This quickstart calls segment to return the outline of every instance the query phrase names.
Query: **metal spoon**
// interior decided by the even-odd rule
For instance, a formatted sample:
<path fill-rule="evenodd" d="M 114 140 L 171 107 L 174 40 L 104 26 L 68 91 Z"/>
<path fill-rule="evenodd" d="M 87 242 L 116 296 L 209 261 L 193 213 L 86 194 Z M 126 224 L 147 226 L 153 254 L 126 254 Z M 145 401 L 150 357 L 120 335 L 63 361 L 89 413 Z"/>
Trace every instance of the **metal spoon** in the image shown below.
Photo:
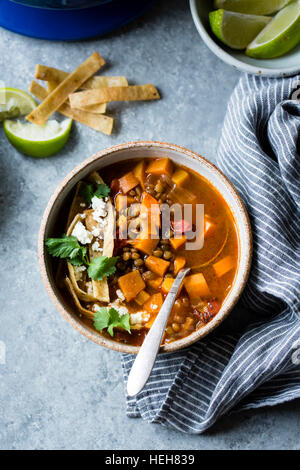
<path fill-rule="evenodd" d="M 142 345 L 133 365 L 128 378 L 127 387 L 127 392 L 129 396 L 135 396 L 142 390 L 147 382 L 153 368 L 161 343 L 162 339 L 168 319 L 176 298 L 179 289 L 185 276 L 190 270 L 190 268 L 186 268 L 179 271 L 179 272 L 155 320 Z"/>

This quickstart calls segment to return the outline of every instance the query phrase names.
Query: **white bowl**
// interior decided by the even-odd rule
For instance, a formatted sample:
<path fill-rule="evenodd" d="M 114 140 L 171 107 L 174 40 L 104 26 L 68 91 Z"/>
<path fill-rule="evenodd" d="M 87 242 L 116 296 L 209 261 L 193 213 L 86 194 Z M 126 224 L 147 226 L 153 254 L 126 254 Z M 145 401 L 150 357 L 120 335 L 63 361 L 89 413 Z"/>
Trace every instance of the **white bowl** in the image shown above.
<path fill-rule="evenodd" d="M 210 28 L 208 16 L 209 12 L 213 10 L 213 0 L 190 0 L 190 6 L 193 19 L 197 29 L 201 37 L 207 46 L 211 49 L 213 53 L 226 63 L 241 71 L 254 74 L 272 77 L 281 77 L 294 75 L 300 72 L 300 44 L 291 51 L 283 56 L 278 58 L 266 60 L 260 60 L 248 57 L 243 51 L 236 51 L 229 48 L 224 45 L 215 37 Z"/>

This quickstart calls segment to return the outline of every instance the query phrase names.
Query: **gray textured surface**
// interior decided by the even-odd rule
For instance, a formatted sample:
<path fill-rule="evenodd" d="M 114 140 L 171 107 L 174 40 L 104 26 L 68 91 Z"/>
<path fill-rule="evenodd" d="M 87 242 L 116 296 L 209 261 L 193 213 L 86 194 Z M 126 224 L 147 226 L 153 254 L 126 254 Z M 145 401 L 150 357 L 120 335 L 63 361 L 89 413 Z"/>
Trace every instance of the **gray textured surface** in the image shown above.
<path fill-rule="evenodd" d="M 192 22 L 186 1 L 165 0 L 140 19 L 118 32 L 101 39 L 70 43 L 46 42 L 23 37 L 0 29 L 1 78 L 9 86 L 27 89 L 34 72 L 34 65 L 39 62 L 70 70 L 96 49 L 109 61 L 105 74 L 125 74 L 132 83 L 154 82 L 161 91 L 163 99 L 155 103 L 129 104 L 113 106 L 118 128 L 112 137 L 107 137 L 79 125 L 74 127 L 70 141 L 60 155 L 44 160 L 36 160 L 22 156 L 8 144 L 1 129 L 0 163 L 1 167 L 0 180 L 1 292 L 0 341 L 5 342 L 7 350 L 6 365 L 0 365 L 0 449 L 7 449 L 194 449 L 229 449 L 280 448 L 299 449 L 299 428 L 300 402 L 296 401 L 275 408 L 258 410 L 225 417 L 203 436 L 188 436 L 137 420 L 131 420 L 126 417 L 122 373 L 118 354 L 101 348 L 82 337 L 69 326 L 54 309 L 41 282 L 36 254 L 37 236 L 41 215 L 51 194 L 64 175 L 80 162 L 98 150 L 119 143 L 132 140 L 152 139 L 177 143 L 203 154 L 213 162 L 228 98 L 240 74 L 218 61 L 202 43 Z"/>

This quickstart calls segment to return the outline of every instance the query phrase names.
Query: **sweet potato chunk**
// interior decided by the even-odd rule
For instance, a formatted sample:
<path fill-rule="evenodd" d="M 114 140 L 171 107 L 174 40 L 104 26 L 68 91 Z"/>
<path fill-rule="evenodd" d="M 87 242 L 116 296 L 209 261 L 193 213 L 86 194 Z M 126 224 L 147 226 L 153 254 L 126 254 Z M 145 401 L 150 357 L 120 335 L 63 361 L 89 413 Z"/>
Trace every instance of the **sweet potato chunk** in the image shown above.
<path fill-rule="evenodd" d="M 213 264 L 213 268 L 215 272 L 218 277 L 222 277 L 223 275 L 227 273 L 232 269 L 234 268 L 235 264 L 233 259 L 231 256 L 227 256 L 225 257 L 216 263 Z"/>
<path fill-rule="evenodd" d="M 145 264 L 148 269 L 153 272 L 159 276 L 163 277 L 168 268 L 170 264 L 170 262 L 154 256 L 149 256 L 146 260 Z"/>
<path fill-rule="evenodd" d="M 143 192 L 141 200 L 141 212 L 140 210 L 141 217 L 142 229 L 144 233 L 151 234 L 157 234 L 160 227 L 160 207 L 158 201 L 147 192 Z"/>
<path fill-rule="evenodd" d="M 159 290 L 161 285 L 163 281 L 163 277 L 156 277 L 155 279 L 151 279 L 146 281 L 147 285 L 156 290 Z"/>
<path fill-rule="evenodd" d="M 185 184 L 189 179 L 189 175 L 187 172 L 187 171 L 181 169 L 177 169 L 173 175 L 172 178 L 172 180 L 176 185 L 181 186 Z"/>
<path fill-rule="evenodd" d="M 146 173 L 150 173 L 158 175 L 166 175 L 170 177 L 172 176 L 173 169 L 173 165 L 172 161 L 168 158 L 160 158 L 151 161 L 147 168 Z"/>
<path fill-rule="evenodd" d="M 182 256 L 176 256 L 176 257 L 174 261 L 174 271 L 175 277 L 181 269 L 184 268 L 184 267 L 186 263 L 186 259 Z"/>
<path fill-rule="evenodd" d="M 145 160 L 143 160 L 137 164 L 133 170 L 133 173 L 139 182 L 140 186 L 141 184 L 142 189 L 144 189 L 145 175 L 145 169 L 146 165 Z"/>
<path fill-rule="evenodd" d="M 156 247 L 159 241 L 159 239 L 144 238 L 137 238 L 139 239 L 131 240 L 129 243 L 135 247 L 135 248 L 148 255 L 151 255 L 153 251 Z"/>
<path fill-rule="evenodd" d="M 138 305 L 142 306 L 145 302 L 149 300 L 150 296 L 150 294 L 144 290 L 141 290 L 137 296 L 136 296 L 135 300 L 138 304 Z"/>
<path fill-rule="evenodd" d="M 165 278 L 162 284 L 161 289 L 163 294 L 168 294 L 174 282 L 174 278 Z"/>
<path fill-rule="evenodd" d="M 189 276 L 185 278 L 184 283 L 185 288 L 191 300 L 196 300 L 210 295 L 210 291 L 206 281 L 202 273 L 197 273 Z"/>
<path fill-rule="evenodd" d="M 138 185 L 139 183 L 138 179 L 135 176 L 132 172 L 129 172 L 119 179 L 119 183 L 121 191 L 125 194 Z"/>
<path fill-rule="evenodd" d="M 173 278 L 165 278 L 161 287 L 161 290 L 164 295 L 168 294 L 173 284 L 175 279 Z M 182 284 L 179 289 L 177 294 L 177 298 L 178 297 L 182 289 L 183 285 L 184 284 Z"/>
<path fill-rule="evenodd" d="M 178 249 L 186 242 L 187 238 L 185 235 L 183 235 L 179 238 L 174 238 L 170 239 L 170 243 L 173 249 L 176 250 Z"/>
<path fill-rule="evenodd" d="M 134 271 L 122 276 L 118 279 L 118 284 L 127 302 L 128 302 L 135 298 L 139 293 L 141 291 L 145 288 L 145 283 L 139 271 L 138 270 L 134 270 Z"/>
<path fill-rule="evenodd" d="M 155 293 L 157 294 L 153 294 L 150 298 L 143 306 L 143 307 L 147 312 L 151 314 L 155 314 L 159 313 L 161 306 L 162 308 L 163 302 L 163 297 L 161 293 Z"/>

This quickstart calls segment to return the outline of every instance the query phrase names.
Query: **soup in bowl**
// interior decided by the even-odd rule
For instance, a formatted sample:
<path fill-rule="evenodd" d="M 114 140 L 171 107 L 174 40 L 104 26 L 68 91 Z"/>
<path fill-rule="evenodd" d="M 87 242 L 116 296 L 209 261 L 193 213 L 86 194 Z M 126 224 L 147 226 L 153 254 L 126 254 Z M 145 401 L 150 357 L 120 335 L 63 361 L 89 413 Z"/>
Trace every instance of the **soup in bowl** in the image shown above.
<path fill-rule="evenodd" d="M 247 279 L 251 257 L 251 235 L 247 215 L 239 196 L 224 175 L 205 159 L 180 147 L 168 144 L 138 142 L 118 146 L 100 153 L 83 163 L 69 175 L 53 196 L 43 217 L 39 245 L 41 270 L 47 289 L 59 310 L 82 333 L 102 345 L 125 352 L 137 352 L 154 321 L 179 271 L 187 266 L 190 270 L 179 291 L 163 336 L 162 351 L 173 351 L 186 346 L 207 334 L 225 318 L 237 300 Z"/>

